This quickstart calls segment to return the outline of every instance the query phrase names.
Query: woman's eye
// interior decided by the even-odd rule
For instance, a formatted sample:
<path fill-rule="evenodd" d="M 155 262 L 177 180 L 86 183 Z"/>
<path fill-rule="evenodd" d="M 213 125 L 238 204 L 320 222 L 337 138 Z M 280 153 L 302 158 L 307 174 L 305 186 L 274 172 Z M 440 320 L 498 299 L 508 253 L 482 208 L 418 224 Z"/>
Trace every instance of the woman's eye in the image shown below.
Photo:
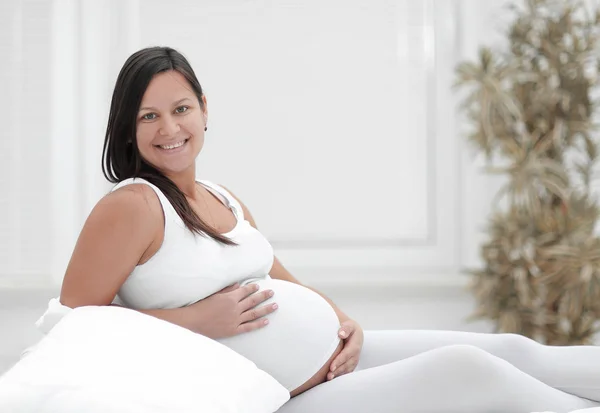
<path fill-rule="evenodd" d="M 183 113 L 187 111 L 188 109 L 188 107 L 186 106 L 181 106 L 176 109 L 176 113 Z"/>
<path fill-rule="evenodd" d="M 142 119 L 147 120 L 151 120 L 155 119 L 156 115 L 153 113 L 149 113 L 144 115 L 143 114 Z"/>

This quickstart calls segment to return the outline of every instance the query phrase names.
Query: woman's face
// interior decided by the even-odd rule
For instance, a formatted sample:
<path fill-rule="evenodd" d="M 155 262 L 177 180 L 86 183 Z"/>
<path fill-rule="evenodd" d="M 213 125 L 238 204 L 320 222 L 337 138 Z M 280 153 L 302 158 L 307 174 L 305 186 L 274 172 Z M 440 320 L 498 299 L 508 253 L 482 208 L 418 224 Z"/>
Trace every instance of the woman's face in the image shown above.
<path fill-rule="evenodd" d="M 168 176 L 182 172 L 195 165 L 195 160 L 204 145 L 204 130 L 207 120 L 206 101 L 203 96 L 204 110 L 191 87 L 183 75 L 176 71 L 167 71 L 154 76 L 144 93 L 137 117 L 137 145 L 144 160 Z"/>

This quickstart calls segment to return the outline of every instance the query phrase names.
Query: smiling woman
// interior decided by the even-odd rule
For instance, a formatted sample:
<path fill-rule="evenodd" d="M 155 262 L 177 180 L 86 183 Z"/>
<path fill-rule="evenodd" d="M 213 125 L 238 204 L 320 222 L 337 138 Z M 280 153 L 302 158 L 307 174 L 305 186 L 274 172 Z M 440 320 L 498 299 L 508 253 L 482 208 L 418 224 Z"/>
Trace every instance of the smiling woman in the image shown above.
<path fill-rule="evenodd" d="M 195 188 L 185 187 L 180 183 L 195 178 L 195 159 L 203 147 L 208 115 L 206 98 L 193 70 L 186 58 L 173 49 L 156 47 L 141 50 L 131 55 L 118 76 L 112 99 L 103 152 L 103 173 L 110 182 L 117 183 L 132 177 L 144 178 L 157 187 L 165 195 L 189 230 L 198 235 L 204 234 L 224 244 L 231 245 L 231 240 L 221 236 L 194 212 L 186 199 L 186 195 L 195 194 Z"/>
<path fill-rule="evenodd" d="M 89 266 L 89 261 L 79 263 L 83 256 L 76 251 L 64 281 L 61 301 L 68 306 L 111 303 L 161 316 L 224 343 L 244 355 L 284 384 L 293 396 L 326 381 L 332 361 L 342 352 L 342 342 L 338 336 L 341 322 L 349 319 L 321 296 L 280 270 L 269 242 L 256 228 L 250 214 L 228 190 L 209 181 L 196 179 L 195 162 L 203 147 L 208 116 L 207 101 L 191 68 L 183 56 L 170 48 L 149 48 L 134 54 L 125 64 L 118 78 L 112 102 L 105 142 L 105 175 L 116 184 L 111 193 L 93 211 L 84 231 L 90 238 L 81 244 L 86 248 L 97 243 L 126 243 L 110 259 L 114 268 L 105 268 L 104 274 L 112 274 L 113 279 L 94 280 L 87 268 L 78 271 L 77 266 Z M 120 224 L 116 231 L 126 231 L 121 237 L 113 233 L 100 234 L 123 219 L 130 228 Z M 106 217 L 134 207 L 139 202 L 141 211 L 131 212 L 135 216 Z M 174 309 L 185 310 L 186 320 L 194 320 L 191 326 L 180 319 L 172 319 Z M 231 308 L 220 309 L 214 302 L 225 297 L 233 301 Z M 232 313 L 243 300 L 245 310 L 224 319 L 222 315 Z M 107 255 L 106 245 L 95 245 L 94 254 Z M 223 293 L 223 289 L 236 283 L 245 287 Z M 104 285 L 94 291 L 88 290 L 87 283 Z M 93 227 L 96 219 L 105 221 L 101 229 Z M 352 360 L 344 368 L 350 371 L 358 360 Z M 362 340 L 362 332 L 357 328 L 356 341 Z M 274 293 L 278 302 L 268 302 Z M 280 306 L 282 310 L 270 317 Z"/>
<path fill-rule="evenodd" d="M 204 181 L 199 188 L 207 189 L 232 210 L 237 222 L 231 232 L 219 233 L 237 244 L 233 249 L 222 247 L 216 250 L 211 239 L 195 239 L 182 228 L 166 224 L 161 239 L 160 249 L 150 251 L 152 260 L 137 266 L 119 291 L 119 295 L 127 306 L 138 309 L 154 309 L 163 307 L 166 300 L 178 308 L 206 298 L 234 282 L 247 283 L 253 276 L 252 284 L 266 286 L 263 290 L 276 292 L 280 310 L 269 319 L 270 327 L 230 337 L 220 338 L 221 342 L 247 357 L 282 383 L 294 395 L 325 381 L 330 362 L 342 350 L 337 333 L 340 326 L 336 313 L 327 301 L 308 288 L 285 281 L 271 279 L 268 274 L 273 261 L 273 251 L 262 235 L 245 220 L 241 206 L 224 188 Z M 207 103 L 204 94 L 198 99 L 185 77 L 177 71 L 167 71 L 155 75 L 144 93 L 137 119 L 136 146 L 145 162 L 179 183 L 194 167 L 195 161 L 203 146 L 207 120 Z M 164 202 L 157 191 L 166 221 L 179 221 L 168 202 Z M 120 182 L 114 190 L 145 181 L 135 179 Z M 239 270 L 230 269 L 237 261 Z M 161 292 L 155 297 L 149 290 Z M 229 271 L 218 270 L 229 265 Z M 217 260 L 209 255 L 217 253 Z M 311 329 L 312 335 L 305 334 Z"/>
<path fill-rule="evenodd" d="M 137 147 L 142 157 L 156 169 L 173 173 L 180 173 L 190 168 L 203 147 L 207 120 L 206 99 L 204 94 L 199 101 L 183 75 L 175 70 L 157 74 L 151 81 L 143 98 L 137 122 Z"/>
<path fill-rule="evenodd" d="M 383 331 L 364 335 L 361 327 L 321 293 L 300 283 L 276 258 L 271 244 L 258 229 L 247 207 L 223 186 L 196 177 L 195 161 L 203 146 L 208 116 L 207 101 L 189 63 L 179 52 L 165 46 L 136 51 L 126 62 L 119 75 L 114 89 L 104 147 L 104 174 L 115 185 L 112 192 L 99 201 L 85 223 L 65 274 L 59 302 L 68 307 L 121 305 L 167 321 L 223 343 L 255 363 L 285 385 L 293 398 L 278 411 L 282 413 L 342 411 L 348 413 L 375 411 L 380 413 L 453 411 L 465 413 L 489 411 L 527 412 L 545 410 L 567 411 L 597 405 L 600 398 L 600 374 L 589 366 L 600 363 L 600 347 L 562 348 L 544 346 L 519 336 L 468 333 Z"/>

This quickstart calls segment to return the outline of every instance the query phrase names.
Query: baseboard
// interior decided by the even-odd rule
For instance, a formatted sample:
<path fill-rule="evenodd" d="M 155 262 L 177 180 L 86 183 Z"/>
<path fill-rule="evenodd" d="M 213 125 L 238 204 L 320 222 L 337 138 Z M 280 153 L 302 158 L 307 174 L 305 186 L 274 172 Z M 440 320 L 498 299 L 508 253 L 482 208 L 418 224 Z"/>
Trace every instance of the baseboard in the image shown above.
<path fill-rule="evenodd" d="M 19 290 L 23 289 L 27 290 L 36 289 L 47 289 L 56 287 L 56 284 L 52 282 L 52 278 L 50 274 L 30 273 L 24 273 L 12 274 L 0 273 L 0 290 Z"/>
<path fill-rule="evenodd" d="M 0 309 L 15 309 L 38 308 L 44 307 L 48 302 L 49 298 L 58 296 L 60 290 L 60 286 L 52 283 L 50 275 L 44 274 L 22 274 L 14 275 L 0 274 Z"/>

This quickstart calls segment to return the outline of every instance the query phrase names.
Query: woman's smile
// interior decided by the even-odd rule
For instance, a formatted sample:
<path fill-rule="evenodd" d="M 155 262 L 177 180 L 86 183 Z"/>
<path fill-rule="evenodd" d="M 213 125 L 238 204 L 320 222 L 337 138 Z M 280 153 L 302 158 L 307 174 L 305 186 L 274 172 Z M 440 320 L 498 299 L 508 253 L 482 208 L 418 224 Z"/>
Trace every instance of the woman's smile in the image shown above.
<path fill-rule="evenodd" d="M 175 142 L 171 144 L 155 145 L 153 146 L 156 148 L 160 151 L 164 153 L 171 154 L 179 153 L 187 148 L 187 144 L 190 139 L 191 138 L 186 138 L 186 139 Z"/>

